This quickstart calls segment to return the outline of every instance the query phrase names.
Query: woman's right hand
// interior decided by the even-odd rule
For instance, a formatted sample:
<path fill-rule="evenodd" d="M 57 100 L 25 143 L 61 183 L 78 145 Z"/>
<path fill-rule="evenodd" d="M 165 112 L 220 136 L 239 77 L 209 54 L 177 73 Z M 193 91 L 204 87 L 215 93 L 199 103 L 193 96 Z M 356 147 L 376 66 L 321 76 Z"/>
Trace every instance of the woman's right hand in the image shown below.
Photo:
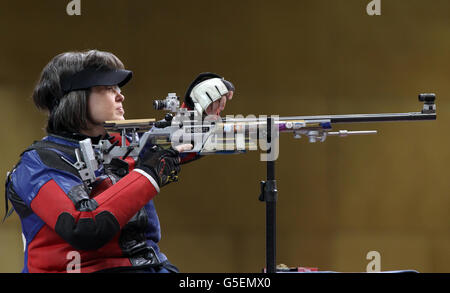
<path fill-rule="evenodd" d="M 172 182 L 178 181 L 178 175 L 180 171 L 180 159 L 179 155 L 180 151 L 189 150 L 189 145 L 180 145 L 175 148 L 164 149 L 157 145 L 150 145 L 142 150 L 137 161 L 136 166 L 137 169 L 141 169 L 153 177 L 158 184 L 160 188 Z"/>

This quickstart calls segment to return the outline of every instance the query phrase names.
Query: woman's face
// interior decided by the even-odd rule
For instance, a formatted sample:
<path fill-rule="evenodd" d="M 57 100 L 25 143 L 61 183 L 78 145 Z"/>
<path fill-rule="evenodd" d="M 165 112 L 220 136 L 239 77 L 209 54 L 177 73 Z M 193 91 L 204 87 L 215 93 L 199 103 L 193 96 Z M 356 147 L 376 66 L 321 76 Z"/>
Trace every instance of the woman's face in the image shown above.
<path fill-rule="evenodd" d="M 114 120 L 124 120 L 124 111 L 122 103 L 124 101 L 125 97 L 121 94 L 119 86 L 96 86 L 91 88 L 91 92 L 88 99 L 88 111 L 91 122 L 95 125 L 103 124 L 105 121 Z"/>

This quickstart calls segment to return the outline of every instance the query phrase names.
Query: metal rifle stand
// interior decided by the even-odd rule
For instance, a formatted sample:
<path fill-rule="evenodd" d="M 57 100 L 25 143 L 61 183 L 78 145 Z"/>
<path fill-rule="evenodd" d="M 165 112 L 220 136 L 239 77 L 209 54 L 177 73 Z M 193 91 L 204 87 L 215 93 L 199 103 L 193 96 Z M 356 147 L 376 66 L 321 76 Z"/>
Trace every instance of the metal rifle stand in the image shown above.
<path fill-rule="evenodd" d="M 266 202 L 266 273 L 276 273 L 276 215 L 277 189 L 275 177 L 275 160 L 271 160 L 267 158 L 267 181 L 260 181 L 261 187 L 261 193 L 258 200 Z M 272 130 L 275 127 L 273 118 L 269 117 L 267 119 L 267 142 L 269 146 L 272 141 Z M 271 147 L 267 149 L 267 154 L 275 150 Z M 278 139 L 277 137 L 273 139 Z"/>

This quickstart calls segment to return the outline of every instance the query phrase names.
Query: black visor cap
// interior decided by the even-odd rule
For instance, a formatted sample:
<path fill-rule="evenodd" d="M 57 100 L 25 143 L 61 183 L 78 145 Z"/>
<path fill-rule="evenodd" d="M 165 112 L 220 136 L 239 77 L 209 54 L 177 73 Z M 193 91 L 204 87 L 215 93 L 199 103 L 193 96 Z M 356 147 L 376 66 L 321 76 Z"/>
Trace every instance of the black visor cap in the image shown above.
<path fill-rule="evenodd" d="M 61 88 L 65 95 L 71 91 L 87 89 L 96 86 L 110 86 L 117 85 L 120 87 L 124 86 L 132 77 L 132 71 L 122 69 L 108 70 L 99 70 L 91 68 L 87 68 L 73 75 L 65 78 L 61 78 Z"/>

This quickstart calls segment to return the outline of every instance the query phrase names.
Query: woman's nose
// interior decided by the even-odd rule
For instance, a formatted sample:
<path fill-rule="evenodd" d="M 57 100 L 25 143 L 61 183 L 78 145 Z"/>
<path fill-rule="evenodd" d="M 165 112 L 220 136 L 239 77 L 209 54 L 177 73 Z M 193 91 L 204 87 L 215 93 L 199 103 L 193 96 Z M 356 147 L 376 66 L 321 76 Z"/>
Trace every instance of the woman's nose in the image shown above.
<path fill-rule="evenodd" d="M 116 101 L 121 102 L 123 102 L 125 98 L 125 96 L 121 93 L 117 92 L 116 99 Z"/>

